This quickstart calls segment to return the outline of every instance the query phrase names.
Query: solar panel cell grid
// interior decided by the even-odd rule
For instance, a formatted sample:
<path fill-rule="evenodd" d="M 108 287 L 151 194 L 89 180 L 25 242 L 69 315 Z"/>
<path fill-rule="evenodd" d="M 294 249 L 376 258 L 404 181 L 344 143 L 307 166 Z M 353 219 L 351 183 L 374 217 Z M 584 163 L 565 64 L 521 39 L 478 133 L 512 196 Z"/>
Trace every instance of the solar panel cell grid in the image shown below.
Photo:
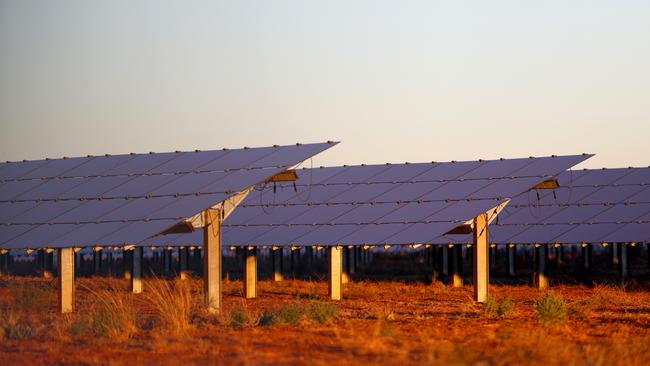
<path fill-rule="evenodd" d="M 15 247 L 113 245 L 139 242 L 173 225 L 181 219 L 191 216 L 218 203 L 229 196 L 267 179 L 282 170 L 276 166 L 288 167 L 300 163 L 314 154 L 331 147 L 333 143 L 204 152 L 135 154 L 8 163 L 0 165 L 0 176 L 6 180 L 0 183 L 0 205 L 3 209 L 0 230 L 0 247 Z M 187 173 L 194 169 L 213 169 L 218 167 L 231 170 L 198 174 Z M 245 170 L 252 167 L 272 167 L 267 169 Z M 8 202 L 18 197 L 26 202 Z M 6 225 L 21 222 L 29 225 Z M 205 194 L 207 189 L 215 194 Z"/>

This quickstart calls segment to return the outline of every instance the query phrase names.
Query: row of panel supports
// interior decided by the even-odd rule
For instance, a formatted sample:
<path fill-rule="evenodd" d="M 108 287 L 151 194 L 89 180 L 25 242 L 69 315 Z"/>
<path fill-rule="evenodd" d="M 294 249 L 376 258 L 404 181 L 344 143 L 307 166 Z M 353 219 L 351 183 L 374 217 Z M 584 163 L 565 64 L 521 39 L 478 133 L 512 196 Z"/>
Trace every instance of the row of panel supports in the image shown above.
<path fill-rule="evenodd" d="M 206 222 L 212 222 L 204 227 L 203 270 L 205 305 L 213 312 L 219 312 L 221 308 L 221 276 L 222 271 L 221 244 L 221 221 L 218 212 L 215 217 L 206 218 Z M 485 302 L 488 297 L 488 292 L 490 261 L 490 248 L 488 244 L 487 214 L 476 217 L 473 223 L 475 228 L 472 252 L 474 299 L 479 302 Z M 345 246 L 328 247 L 328 290 L 331 300 L 341 300 L 345 274 L 353 271 L 360 256 L 367 251 Z M 60 312 L 71 312 L 74 307 L 74 285 L 75 251 L 71 249 L 58 249 L 59 284 L 60 288 Z M 246 248 L 244 264 L 244 293 L 247 299 L 257 297 L 257 248 Z M 454 287 L 462 287 L 462 245 L 451 245 L 443 247 L 442 254 L 443 264 L 442 273 L 448 272 L 447 261 L 451 255 L 451 274 Z M 133 293 L 142 293 L 142 270 L 143 248 L 137 247 L 130 251 L 124 251 L 130 265 L 124 275 L 131 280 L 131 289 Z M 549 280 L 547 266 L 549 246 L 545 244 L 537 244 L 535 248 L 536 265 L 535 282 L 540 290 L 549 286 Z M 272 250 L 273 278 L 278 281 L 282 280 L 282 255 L 280 250 Z M 621 276 L 627 276 L 627 244 L 621 244 L 616 247 L 616 259 L 621 265 Z M 514 275 L 515 269 L 516 245 L 506 246 L 508 262 L 508 273 Z M 587 269 L 591 263 L 591 251 L 588 245 L 582 245 L 583 265 Z M 187 269 L 187 251 L 183 250 L 180 254 L 180 271 Z"/>

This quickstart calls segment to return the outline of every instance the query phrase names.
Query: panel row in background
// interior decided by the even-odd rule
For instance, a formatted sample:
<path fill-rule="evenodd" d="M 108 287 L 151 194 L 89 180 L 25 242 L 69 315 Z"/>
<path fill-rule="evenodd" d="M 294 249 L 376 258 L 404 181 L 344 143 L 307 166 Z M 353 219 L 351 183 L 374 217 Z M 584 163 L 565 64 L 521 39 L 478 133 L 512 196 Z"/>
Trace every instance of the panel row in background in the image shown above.
<path fill-rule="evenodd" d="M 587 159 L 590 155 L 436 163 L 369 165 L 303 169 L 298 172 L 299 178 L 295 184 L 274 184 L 261 187 L 249 195 L 246 199 L 223 224 L 223 245 L 280 246 L 304 245 L 308 246 L 355 245 L 370 244 L 374 245 L 393 244 L 433 243 L 443 238 L 445 233 L 465 224 L 483 212 L 495 213 L 512 198 L 520 195 L 539 185 L 552 179 L 567 169 Z M 196 232 L 155 237 L 138 244 L 143 246 L 162 245 L 201 245 L 202 233 Z"/>

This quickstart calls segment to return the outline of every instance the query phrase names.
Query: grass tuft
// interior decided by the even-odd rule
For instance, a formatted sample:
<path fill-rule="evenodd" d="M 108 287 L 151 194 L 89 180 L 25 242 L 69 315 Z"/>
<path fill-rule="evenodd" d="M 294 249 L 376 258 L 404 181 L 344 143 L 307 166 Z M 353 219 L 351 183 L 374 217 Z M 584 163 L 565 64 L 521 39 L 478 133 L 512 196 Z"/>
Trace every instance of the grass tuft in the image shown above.
<path fill-rule="evenodd" d="M 128 294 L 120 288 L 110 287 L 107 289 L 97 291 L 89 290 L 91 294 L 91 302 L 88 314 L 80 315 L 71 323 L 71 332 L 74 337 L 83 337 L 91 335 L 106 338 L 113 340 L 126 340 L 131 338 L 138 330 L 136 320 L 136 310 Z"/>
<path fill-rule="evenodd" d="M 246 308 L 242 306 L 238 307 L 235 307 L 230 310 L 227 317 L 227 322 L 230 327 L 237 330 L 240 330 L 250 325 L 252 317 Z"/>
<path fill-rule="evenodd" d="M 540 299 L 535 302 L 538 318 L 547 324 L 556 324 L 564 322 L 567 318 L 568 312 L 566 301 L 562 297 L 549 293 L 545 293 Z"/>
<path fill-rule="evenodd" d="M 304 306 L 298 302 L 291 302 L 277 309 L 263 312 L 258 321 L 259 325 L 264 326 L 274 324 L 287 324 L 294 325 L 299 323 L 305 315 L 306 313 Z M 311 319 L 317 320 L 313 317 L 319 317 L 323 322 L 332 321 L 327 317 L 332 316 L 327 313 L 333 311 L 322 308 L 318 308 L 317 313 L 310 312 Z"/>
<path fill-rule="evenodd" d="M 174 281 L 160 280 L 155 280 L 147 287 L 147 291 L 143 295 L 143 299 L 154 312 L 156 324 L 169 333 L 176 335 L 185 335 L 191 327 L 192 313 L 195 307 L 193 302 L 191 289 L 189 281 L 178 280 Z"/>
<path fill-rule="evenodd" d="M 321 324 L 328 324 L 335 320 L 338 315 L 339 309 L 337 305 L 332 303 L 319 301 L 315 301 L 310 305 L 309 310 L 309 317 L 313 320 Z"/>
<path fill-rule="evenodd" d="M 54 302 L 54 292 L 43 287 L 32 284 L 22 283 L 14 288 L 15 297 L 13 307 L 18 313 L 42 311 L 48 309 Z"/>
<path fill-rule="evenodd" d="M 513 300 L 509 297 L 504 298 L 499 300 L 491 296 L 487 300 L 483 307 L 483 312 L 486 317 L 495 318 L 502 318 L 510 316 L 514 313 L 515 309 Z"/>

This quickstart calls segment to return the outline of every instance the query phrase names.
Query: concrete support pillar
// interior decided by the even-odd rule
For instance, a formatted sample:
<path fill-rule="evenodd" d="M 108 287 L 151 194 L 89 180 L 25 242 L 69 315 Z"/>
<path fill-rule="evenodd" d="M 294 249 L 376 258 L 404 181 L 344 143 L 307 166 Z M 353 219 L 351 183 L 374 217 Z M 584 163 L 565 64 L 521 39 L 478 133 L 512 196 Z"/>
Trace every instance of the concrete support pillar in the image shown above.
<path fill-rule="evenodd" d="M 221 228 L 222 214 L 220 210 L 208 210 L 204 212 L 204 222 L 207 224 L 204 226 L 203 261 L 204 297 L 207 308 L 210 312 L 217 313 L 221 312 L 222 296 L 222 257 Z"/>
<path fill-rule="evenodd" d="M 256 290 L 257 280 L 257 248 L 244 248 L 244 252 L 245 258 L 244 263 L 243 274 L 244 290 L 245 298 L 250 299 L 255 298 L 257 294 Z"/>
<path fill-rule="evenodd" d="M 53 277 L 53 273 L 54 251 L 53 249 L 44 249 L 43 252 L 43 277 L 46 278 L 51 278 Z"/>
<path fill-rule="evenodd" d="M 462 264 L 463 260 L 462 253 L 462 245 L 458 244 L 452 246 L 451 262 L 452 272 L 452 283 L 453 287 L 458 288 L 463 287 L 463 281 Z"/>
<path fill-rule="evenodd" d="M 449 269 L 448 265 L 449 259 L 448 251 L 449 247 L 445 244 L 442 248 L 442 253 L 441 257 L 442 265 L 442 275 L 444 276 L 448 276 L 449 274 Z"/>
<path fill-rule="evenodd" d="M 102 257 L 101 248 L 94 248 L 93 251 L 93 274 L 95 275 L 99 275 L 101 271 L 101 267 Z"/>
<path fill-rule="evenodd" d="M 621 280 L 626 280 L 629 276 L 629 268 L 628 247 L 628 243 L 620 243 L 620 276 Z"/>
<path fill-rule="evenodd" d="M 132 258 L 133 251 L 124 249 L 122 251 L 122 260 L 123 278 L 127 280 L 131 280 L 132 265 L 132 261 L 131 256 Z"/>
<path fill-rule="evenodd" d="M 300 262 L 299 258 L 300 252 L 300 248 L 295 249 L 291 247 L 290 253 L 291 269 L 292 277 L 295 278 L 299 273 L 299 268 Z"/>
<path fill-rule="evenodd" d="M 329 280 L 328 287 L 329 295 L 332 300 L 342 300 L 342 286 L 343 248 L 339 246 L 333 246 L 328 248 L 328 274 Z"/>
<path fill-rule="evenodd" d="M 113 250 L 111 249 L 106 249 L 107 265 L 108 272 L 107 270 L 107 272 L 109 276 L 112 276 L 114 272 L 114 265 Z"/>
<path fill-rule="evenodd" d="M 273 248 L 271 249 L 273 276 L 274 281 L 278 282 L 283 280 L 283 247 Z"/>
<path fill-rule="evenodd" d="M 141 293 L 143 289 L 142 278 L 143 270 L 142 272 L 143 251 L 143 247 L 135 247 L 130 253 L 129 257 L 130 261 L 131 269 L 131 273 L 130 277 L 131 281 L 131 292 L 137 294 Z"/>
<path fill-rule="evenodd" d="M 361 254 L 362 248 L 361 246 L 357 246 L 355 247 L 354 248 L 354 254 L 355 269 L 357 269 L 361 267 Z"/>
<path fill-rule="evenodd" d="M 163 264 L 164 272 L 165 276 L 171 277 L 172 275 L 172 248 L 170 247 L 165 247 L 167 248 L 163 248 Z"/>
<path fill-rule="evenodd" d="M 4 249 L 3 249 L 1 250 L 0 251 L 0 275 L 8 275 L 9 271 L 8 270 L 8 265 L 9 251 Z"/>
<path fill-rule="evenodd" d="M 347 259 L 348 261 L 348 273 L 350 276 L 356 273 L 356 266 L 355 257 L 356 247 L 350 247 L 352 248 L 348 248 L 348 253 L 349 255 Z"/>
<path fill-rule="evenodd" d="M 508 244 L 507 246 L 508 268 L 508 275 L 511 276 L 515 276 L 516 274 L 516 245 L 514 244 Z"/>
<path fill-rule="evenodd" d="M 346 284 L 350 282 L 349 269 L 348 263 L 349 263 L 348 259 L 350 255 L 349 254 L 349 248 L 347 247 L 342 247 L 342 275 L 341 280 L 343 284 Z"/>
<path fill-rule="evenodd" d="M 192 250 L 192 260 L 193 266 L 192 270 L 196 273 L 202 273 L 201 265 L 202 261 L 201 254 L 202 253 L 201 248 L 197 247 Z"/>
<path fill-rule="evenodd" d="M 535 274 L 535 281 L 537 288 L 541 290 L 547 288 L 549 285 L 548 271 L 547 267 L 548 257 L 548 244 L 535 244 L 537 266 Z"/>
<path fill-rule="evenodd" d="M 60 248 L 58 251 L 58 262 L 59 272 L 58 276 L 59 288 L 59 309 L 61 313 L 70 313 L 74 311 L 75 274 L 74 271 L 75 266 L 74 261 L 75 256 L 73 248 Z"/>
<path fill-rule="evenodd" d="M 181 280 L 185 280 L 185 279 L 189 278 L 189 247 L 178 247 L 178 270 Z"/>
<path fill-rule="evenodd" d="M 310 275 L 313 271 L 314 255 L 314 251 L 312 247 L 308 246 L 309 247 L 305 247 L 305 258 L 304 262 L 306 267 L 306 273 Z"/>
<path fill-rule="evenodd" d="M 582 243 L 581 246 L 582 261 L 582 265 L 583 269 L 588 270 L 590 269 L 592 260 L 591 255 L 591 245 L 588 243 Z"/>
<path fill-rule="evenodd" d="M 496 267 L 497 249 L 496 245 L 495 244 L 491 244 L 489 248 L 489 265 L 490 271 L 494 271 Z"/>
<path fill-rule="evenodd" d="M 619 256 L 619 244 L 617 243 L 611 243 L 610 245 L 610 249 L 612 257 L 611 263 L 613 268 L 618 268 L 620 263 Z"/>
<path fill-rule="evenodd" d="M 80 251 L 80 249 L 74 251 L 75 259 L 74 261 L 75 265 L 75 272 L 77 276 L 81 275 L 83 270 L 83 256 Z"/>
<path fill-rule="evenodd" d="M 485 213 L 478 216 L 474 219 L 473 242 L 473 270 L 474 297 L 475 301 L 483 303 L 487 301 L 489 290 L 489 269 L 488 234 L 488 215 Z"/>

